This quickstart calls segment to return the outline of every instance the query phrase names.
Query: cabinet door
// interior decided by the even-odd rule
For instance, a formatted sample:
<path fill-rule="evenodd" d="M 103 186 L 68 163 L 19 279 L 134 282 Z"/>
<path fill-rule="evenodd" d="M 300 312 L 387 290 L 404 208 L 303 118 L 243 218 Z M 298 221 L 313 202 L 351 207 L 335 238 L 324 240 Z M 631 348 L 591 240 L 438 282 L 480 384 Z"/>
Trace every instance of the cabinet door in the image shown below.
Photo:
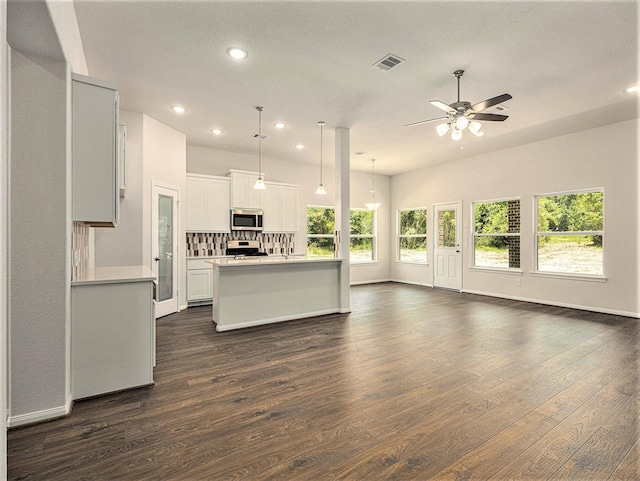
<path fill-rule="evenodd" d="M 264 232 L 281 232 L 281 187 L 269 184 L 263 195 L 263 207 L 264 213 L 263 220 Z"/>
<path fill-rule="evenodd" d="M 203 269 L 201 270 L 187 271 L 187 301 L 206 300 L 212 299 L 212 278 L 213 276 L 212 269 Z"/>
<path fill-rule="evenodd" d="M 73 220 L 97 227 L 116 227 L 118 220 L 119 197 L 118 160 L 118 92 L 116 88 L 100 81 L 79 75 L 72 74 L 72 142 L 73 174 L 72 211 Z"/>
<path fill-rule="evenodd" d="M 299 189 L 296 187 L 286 187 L 282 186 L 280 194 L 281 202 L 281 232 L 298 232 L 298 196 Z"/>
<path fill-rule="evenodd" d="M 263 203 L 262 190 L 254 189 L 253 186 L 258 178 L 257 174 L 250 174 L 231 172 L 231 190 L 232 208 L 241 208 L 262 209 Z"/>
<path fill-rule="evenodd" d="M 221 232 L 230 232 L 230 182 L 226 179 L 207 179 L 207 230 Z"/>
<path fill-rule="evenodd" d="M 207 230 L 207 180 L 200 178 L 195 178 L 187 177 L 187 219 L 186 223 L 187 231 L 194 232 L 201 232 Z"/>

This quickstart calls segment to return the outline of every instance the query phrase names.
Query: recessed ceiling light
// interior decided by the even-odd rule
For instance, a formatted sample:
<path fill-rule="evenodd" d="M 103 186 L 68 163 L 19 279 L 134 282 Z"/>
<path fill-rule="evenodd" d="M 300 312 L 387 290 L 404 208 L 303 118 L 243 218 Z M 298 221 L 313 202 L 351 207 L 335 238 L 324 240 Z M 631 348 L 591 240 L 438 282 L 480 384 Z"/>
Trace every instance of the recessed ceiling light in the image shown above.
<path fill-rule="evenodd" d="M 235 59 L 243 59 L 247 57 L 247 52 L 241 48 L 233 47 L 227 50 L 228 55 Z"/>
<path fill-rule="evenodd" d="M 186 110 L 186 108 L 181 106 L 172 106 L 171 108 L 174 112 L 179 113 L 184 113 Z"/>
<path fill-rule="evenodd" d="M 304 145 L 302 144 L 297 144 L 296 143 L 295 148 L 299 150 L 304 149 Z"/>
<path fill-rule="evenodd" d="M 287 125 L 283 122 L 278 122 L 274 123 L 274 125 L 276 128 L 281 129 L 285 127 Z"/>
<path fill-rule="evenodd" d="M 626 88 L 623 90 L 627 93 L 635 93 L 639 91 L 640 91 L 640 84 L 636 84 L 636 85 Z"/>
<path fill-rule="evenodd" d="M 220 129 L 219 129 L 213 128 L 215 129 L 211 129 L 211 133 L 216 134 L 214 135 L 218 135 L 222 134 L 223 131 Z"/>

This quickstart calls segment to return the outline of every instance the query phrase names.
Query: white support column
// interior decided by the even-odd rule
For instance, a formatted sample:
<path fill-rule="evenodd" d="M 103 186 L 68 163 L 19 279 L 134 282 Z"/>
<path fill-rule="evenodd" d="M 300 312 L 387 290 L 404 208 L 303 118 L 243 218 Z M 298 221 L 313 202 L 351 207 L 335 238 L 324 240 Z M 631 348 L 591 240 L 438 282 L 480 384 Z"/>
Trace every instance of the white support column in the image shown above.
<path fill-rule="evenodd" d="M 350 240 L 350 134 L 349 128 L 339 127 L 335 131 L 335 225 L 339 241 L 337 247 L 337 256 L 342 259 L 340 277 L 340 313 L 350 312 L 350 266 L 349 262 Z"/>

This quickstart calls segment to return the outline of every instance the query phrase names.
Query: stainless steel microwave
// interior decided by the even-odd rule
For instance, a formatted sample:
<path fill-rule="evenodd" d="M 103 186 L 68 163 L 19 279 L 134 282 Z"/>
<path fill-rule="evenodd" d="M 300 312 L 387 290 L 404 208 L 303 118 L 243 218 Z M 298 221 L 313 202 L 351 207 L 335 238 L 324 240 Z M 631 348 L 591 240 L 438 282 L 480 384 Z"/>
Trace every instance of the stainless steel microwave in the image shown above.
<path fill-rule="evenodd" d="M 243 209 L 231 209 L 231 231 L 263 231 L 263 210 Z"/>

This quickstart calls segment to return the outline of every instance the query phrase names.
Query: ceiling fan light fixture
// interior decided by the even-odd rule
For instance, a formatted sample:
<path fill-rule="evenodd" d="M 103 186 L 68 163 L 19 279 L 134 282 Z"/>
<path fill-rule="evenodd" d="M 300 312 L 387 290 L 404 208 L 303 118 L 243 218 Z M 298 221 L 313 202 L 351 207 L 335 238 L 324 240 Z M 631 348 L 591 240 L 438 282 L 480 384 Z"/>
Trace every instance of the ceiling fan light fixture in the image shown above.
<path fill-rule="evenodd" d="M 442 123 L 444 124 L 439 124 L 436 128 L 436 130 L 439 136 L 441 137 L 444 135 L 448 132 L 450 128 L 450 124 L 448 123 Z"/>
<path fill-rule="evenodd" d="M 456 127 L 453 131 L 451 136 L 452 140 L 457 141 L 459 141 L 462 137 L 462 131 L 460 130 Z"/>
<path fill-rule="evenodd" d="M 466 129 L 469 124 L 469 120 L 463 115 L 459 115 L 461 116 L 458 116 L 455 122 L 456 127 L 459 131 Z"/>

